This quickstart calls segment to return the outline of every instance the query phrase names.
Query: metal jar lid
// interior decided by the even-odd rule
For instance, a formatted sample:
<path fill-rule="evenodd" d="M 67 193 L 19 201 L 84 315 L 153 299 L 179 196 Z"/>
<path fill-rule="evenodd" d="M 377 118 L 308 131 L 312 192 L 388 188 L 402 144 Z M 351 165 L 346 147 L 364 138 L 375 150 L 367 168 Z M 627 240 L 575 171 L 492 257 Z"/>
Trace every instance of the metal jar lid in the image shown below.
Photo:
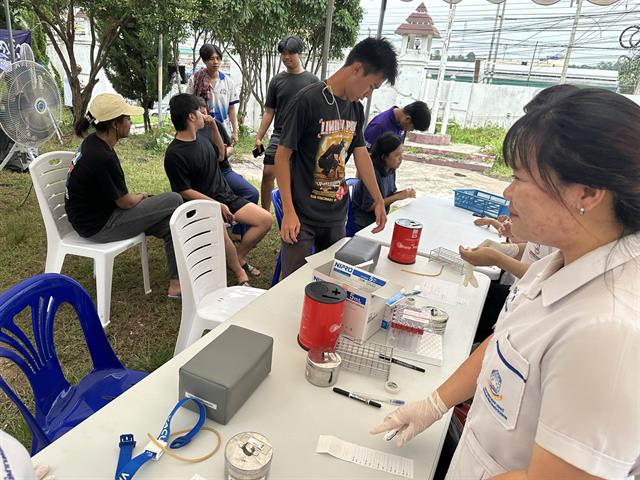
<path fill-rule="evenodd" d="M 334 283 L 325 281 L 315 281 L 308 284 L 305 288 L 305 295 L 317 302 L 325 304 L 334 304 L 339 303 L 345 300 L 347 296 L 346 291 L 340 286 Z"/>
<path fill-rule="evenodd" d="M 399 218 L 395 223 L 399 226 L 410 229 L 422 229 L 423 227 L 422 223 L 419 222 L 411 219 L 403 218 Z"/>
<path fill-rule="evenodd" d="M 341 359 L 340 355 L 332 351 L 327 351 L 326 348 L 320 347 L 314 347 L 308 353 L 308 363 L 314 367 L 322 369 L 333 369 L 339 367 L 341 363 Z"/>
<path fill-rule="evenodd" d="M 231 478 L 242 480 L 255 480 L 265 477 L 269 470 L 273 452 L 272 446 L 264 435 L 254 432 L 243 432 L 236 435 L 229 440 L 225 448 L 225 465 Z"/>

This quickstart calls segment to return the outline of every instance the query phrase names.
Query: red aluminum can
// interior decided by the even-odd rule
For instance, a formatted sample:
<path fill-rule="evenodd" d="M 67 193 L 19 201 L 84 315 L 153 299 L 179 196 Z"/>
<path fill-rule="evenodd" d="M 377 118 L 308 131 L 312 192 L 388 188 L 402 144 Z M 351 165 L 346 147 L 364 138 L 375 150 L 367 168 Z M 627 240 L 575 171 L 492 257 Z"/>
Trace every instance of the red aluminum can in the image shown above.
<path fill-rule="evenodd" d="M 398 219 L 395 223 L 390 247 L 388 257 L 392 261 L 403 264 L 415 264 L 422 229 L 423 227 L 421 223 L 408 219 L 402 219 Z"/>
<path fill-rule="evenodd" d="M 345 289 L 334 283 L 323 281 L 309 283 L 305 288 L 305 294 L 298 340 L 299 345 L 306 350 L 316 347 L 334 349 L 342 327 L 342 319 L 347 295 Z"/>

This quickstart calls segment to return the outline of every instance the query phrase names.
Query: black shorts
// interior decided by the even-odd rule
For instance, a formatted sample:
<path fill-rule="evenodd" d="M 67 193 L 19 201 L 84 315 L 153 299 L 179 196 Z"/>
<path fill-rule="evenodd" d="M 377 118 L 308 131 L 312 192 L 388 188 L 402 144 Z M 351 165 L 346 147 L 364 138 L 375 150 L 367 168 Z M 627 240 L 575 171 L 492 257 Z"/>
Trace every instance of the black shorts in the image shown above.
<path fill-rule="evenodd" d="M 221 203 L 223 203 L 228 207 L 232 214 L 234 214 L 246 205 L 250 203 L 247 199 L 231 193 L 214 197 L 215 200 Z"/>
<path fill-rule="evenodd" d="M 268 146 L 265 152 L 263 163 L 265 165 L 275 165 L 275 157 L 280 138 L 279 134 L 274 132 L 271 136 L 269 142 Z"/>

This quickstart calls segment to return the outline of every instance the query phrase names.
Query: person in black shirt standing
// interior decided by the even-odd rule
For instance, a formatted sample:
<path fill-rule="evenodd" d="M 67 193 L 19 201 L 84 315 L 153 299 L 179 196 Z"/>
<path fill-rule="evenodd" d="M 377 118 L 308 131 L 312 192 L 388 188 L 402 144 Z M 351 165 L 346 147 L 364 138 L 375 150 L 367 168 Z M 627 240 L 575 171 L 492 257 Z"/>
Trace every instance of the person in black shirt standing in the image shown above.
<path fill-rule="evenodd" d="M 300 55 L 305 47 L 299 37 L 289 36 L 282 39 L 278 44 L 277 49 L 281 56 L 281 60 L 287 70 L 279 73 L 270 80 L 268 87 L 264 113 L 256 136 L 255 145 L 258 149 L 262 145 L 262 141 L 275 115 L 274 127 L 264 157 L 264 163 L 261 187 L 261 206 L 269 212 L 271 205 L 271 193 L 273 189 L 276 175 L 275 170 L 275 155 L 281 134 L 283 113 L 291 100 L 300 90 L 310 84 L 319 82 L 318 78 L 310 72 L 306 71 L 302 65 Z"/>
<path fill-rule="evenodd" d="M 348 202 L 348 190 L 345 180 L 345 161 L 352 153 L 361 178 L 373 198 L 374 212 L 377 225 L 373 233 L 383 230 L 386 220 L 384 200 L 377 185 L 374 170 L 363 139 L 364 112 L 360 100 L 367 97 L 386 80 L 393 84 L 397 74 L 397 57 L 394 49 L 386 39 L 367 38 L 356 45 L 349 54 L 344 65 L 324 82 L 309 85 L 297 94 L 284 114 L 282 133 L 275 160 L 277 181 L 281 192 L 284 213 L 281 226 L 282 252 L 282 270 L 285 277 L 304 265 L 306 256 L 311 254 L 314 244 L 316 252 L 327 248 L 344 236 Z"/>
<path fill-rule="evenodd" d="M 260 275 L 259 270 L 246 262 L 246 256 L 266 234 L 272 226 L 273 220 L 270 213 L 234 193 L 227 183 L 220 168 L 215 148 L 210 140 L 196 133 L 205 126 L 205 118 L 199 109 L 198 98 L 189 94 L 178 94 L 170 99 L 170 108 L 171 118 L 177 133 L 165 153 L 164 167 L 173 191 L 179 193 L 184 200 L 213 199 L 220 203 L 224 220 L 232 224 L 235 220 L 249 226 L 237 248 L 236 254 L 241 268 L 248 274 L 256 277 Z M 228 265 L 233 269 L 233 259 L 229 257 L 230 249 L 226 248 Z M 225 235 L 225 244 L 229 236 Z M 247 282 L 239 279 L 242 284 Z M 210 119 L 211 126 L 215 127 Z"/>
<path fill-rule="evenodd" d="M 128 137 L 131 125 L 130 115 L 142 115 L 143 108 L 130 106 L 119 94 L 101 93 L 93 99 L 86 115 L 75 127 L 76 135 L 83 137 L 91 125 L 97 130 L 83 140 L 70 166 L 66 181 L 65 208 L 70 223 L 80 236 L 102 243 L 127 239 L 143 233 L 163 239 L 167 259 L 170 281 L 168 296 L 174 298 L 180 297 L 180 287 L 174 251 L 168 222 L 173 212 L 182 202 L 182 198 L 174 193 L 164 193 L 152 196 L 145 192 L 134 194 L 129 193 L 119 158 L 113 148 L 119 140 Z"/>

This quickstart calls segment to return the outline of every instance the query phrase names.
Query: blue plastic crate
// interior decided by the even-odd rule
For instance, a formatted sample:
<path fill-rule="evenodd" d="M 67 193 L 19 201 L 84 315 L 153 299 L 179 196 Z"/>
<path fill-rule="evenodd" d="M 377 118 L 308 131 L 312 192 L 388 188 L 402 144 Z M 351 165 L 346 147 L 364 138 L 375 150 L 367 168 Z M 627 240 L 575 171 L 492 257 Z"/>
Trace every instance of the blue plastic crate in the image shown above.
<path fill-rule="evenodd" d="M 454 189 L 454 206 L 471 211 L 483 217 L 497 218 L 502 215 L 508 215 L 509 211 L 508 204 L 510 203 L 503 197 L 479 190 L 475 189 Z"/>

